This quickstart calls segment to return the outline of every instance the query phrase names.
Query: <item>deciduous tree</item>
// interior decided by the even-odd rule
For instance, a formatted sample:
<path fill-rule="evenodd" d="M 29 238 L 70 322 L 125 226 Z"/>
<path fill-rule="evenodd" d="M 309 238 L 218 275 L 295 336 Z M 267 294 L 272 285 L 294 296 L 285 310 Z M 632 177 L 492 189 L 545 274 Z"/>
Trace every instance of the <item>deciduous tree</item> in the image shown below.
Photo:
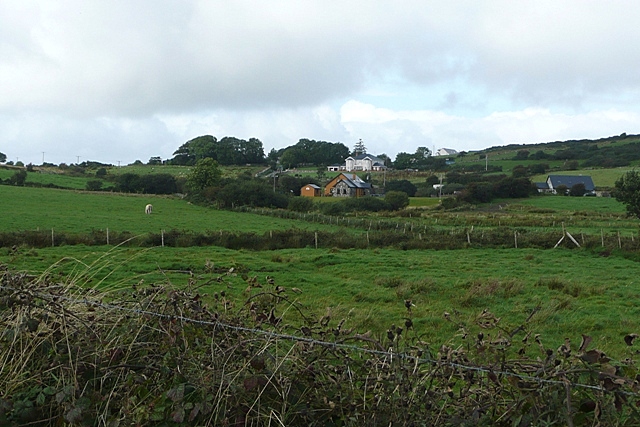
<path fill-rule="evenodd" d="M 385 194 L 384 200 L 389 206 L 391 210 L 398 210 L 403 209 L 409 205 L 409 196 L 405 192 L 399 191 L 390 191 Z"/>
<path fill-rule="evenodd" d="M 615 183 L 615 187 L 613 193 L 614 198 L 626 206 L 627 214 L 630 216 L 635 216 L 636 218 L 640 218 L 640 174 L 637 170 L 632 170 L 621 176 Z"/>
<path fill-rule="evenodd" d="M 212 187 L 218 184 L 222 175 L 221 171 L 217 162 L 211 158 L 205 158 L 198 161 L 196 165 L 187 178 L 187 186 L 191 191 L 198 192 L 204 190 L 205 188 Z"/>

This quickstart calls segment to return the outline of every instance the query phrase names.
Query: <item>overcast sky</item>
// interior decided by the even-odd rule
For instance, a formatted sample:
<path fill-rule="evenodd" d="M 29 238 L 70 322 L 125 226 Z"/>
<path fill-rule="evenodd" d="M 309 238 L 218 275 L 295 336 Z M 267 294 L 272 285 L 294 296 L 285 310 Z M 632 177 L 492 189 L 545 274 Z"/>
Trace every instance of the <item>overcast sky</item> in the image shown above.
<path fill-rule="evenodd" d="M 302 138 L 344 143 L 351 148 L 361 138 L 370 153 L 394 156 L 401 151 L 413 153 L 418 146 L 469 151 L 513 143 L 534 143 L 640 133 L 640 2 L 609 0 L 490 0 L 405 0 L 252 0 L 1 0 L 0 5 L 0 149 L 11 161 L 65 163 L 89 160 L 122 165 L 156 156 L 166 159 L 187 140 L 205 134 L 261 139 L 266 152 L 294 144 Z"/>

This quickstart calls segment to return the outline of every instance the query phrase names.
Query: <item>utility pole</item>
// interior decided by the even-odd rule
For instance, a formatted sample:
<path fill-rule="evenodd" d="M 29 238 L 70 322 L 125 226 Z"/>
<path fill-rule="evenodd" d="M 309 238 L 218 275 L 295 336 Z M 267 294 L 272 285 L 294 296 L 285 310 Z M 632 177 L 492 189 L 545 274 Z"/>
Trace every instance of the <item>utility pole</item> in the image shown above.
<path fill-rule="evenodd" d="M 45 161 L 45 152 L 42 152 L 42 165 L 44 165 Z"/>
<path fill-rule="evenodd" d="M 485 171 L 488 171 L 488 154 L 485 154 Z"/>
<path fill-rule="evenodd" d="M 76 156 L 77 158 L 77 163 L 75 164 L 79 165 L 79 160 L 80 156 Z"/>

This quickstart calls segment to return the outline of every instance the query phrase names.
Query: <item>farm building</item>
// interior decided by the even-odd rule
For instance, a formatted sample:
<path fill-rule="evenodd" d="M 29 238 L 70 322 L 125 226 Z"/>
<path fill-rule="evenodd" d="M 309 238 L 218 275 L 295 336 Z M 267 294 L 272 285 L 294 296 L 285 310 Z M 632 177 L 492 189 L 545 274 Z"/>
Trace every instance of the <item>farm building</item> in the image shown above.
<path fill-rule="evenodd" d="M 592 176 L 574 175 L 549 175 L 547 178 L 546 183 L 548 187 L 548 191 L 554 194 L 558 193 L 557 192 L 557 187 L 564 186 L 569 191 L 574 185 L 578 184 L 582 184 L 585 186 L 585 190 L 587 194 L 595 194 L 595 186 L 591 177 Z"/>
<path fill-rule="evenodd" d="M 324 192 L 325 196 L 344 197 L 358 197 L 371 195 L 373 188 L 371 184 L 364 181 L 355 174 L 349 174 L 341 173 L 337 176 L 326 185 Z"/>
<path fill-rule="evenodd" d="M 318 186 L 314 184 L 308 184 L 304 186 L 303 186 L 300 191 L 301 196 L 310 197 L 320 197 L 321 195 L 321 188 Z"/>
<path fill-rule="evenodd" d="M 550 192 L 549 186 L 547 182 L 546 181 L 544 182 L 536 182 L 535 184 L 537 189 L 539 193 L 546 193 Z"/>

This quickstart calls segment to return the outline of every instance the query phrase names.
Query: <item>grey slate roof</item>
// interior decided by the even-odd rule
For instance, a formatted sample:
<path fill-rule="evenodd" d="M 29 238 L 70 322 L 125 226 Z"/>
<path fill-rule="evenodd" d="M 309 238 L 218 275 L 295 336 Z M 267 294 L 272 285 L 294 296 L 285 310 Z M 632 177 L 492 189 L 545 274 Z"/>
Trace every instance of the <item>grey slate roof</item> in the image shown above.
<path fill-rule="evenodd" d="M 585 190 L 590 192 L 595 190 L 595 186 L 590 176 L 574 175 L 549 175 L 547 179 L 547 183 L 549 183 L 550 187 L 554 189 L 561 185 L 565 185 L 569 190 L 575 185 L 581 183 L 585 185 Z"/>
<path fill-rule="evenodd" d="M 549 188 L 549 186 L 547 182 L 536 182 L 535 184 L 538 189 L 541 190 L 548 190 Z"/>
<path fill-rule="evenodd" d="M 372 162 L 376 162 L 382 164 L 380 165 L 384 165 L 384 160 L 380 158 L 370 154 L 364 153 L 354 156 L 350 156 L 346 159 L 351 158 L 355 160 L 362 160 L 366 158 L 368 158 L 372 160 Z"/>
<path fill-rule="evenodd" d="M 352 175 L 356 178 L 351 178 L 346 174 L 342 174 L 343 178 L 341 180 L 345 182 L 350 188 L 362 188 L 364 189 L 371 188 L 371 184 L 364 181 L 355 175 Z"/>

